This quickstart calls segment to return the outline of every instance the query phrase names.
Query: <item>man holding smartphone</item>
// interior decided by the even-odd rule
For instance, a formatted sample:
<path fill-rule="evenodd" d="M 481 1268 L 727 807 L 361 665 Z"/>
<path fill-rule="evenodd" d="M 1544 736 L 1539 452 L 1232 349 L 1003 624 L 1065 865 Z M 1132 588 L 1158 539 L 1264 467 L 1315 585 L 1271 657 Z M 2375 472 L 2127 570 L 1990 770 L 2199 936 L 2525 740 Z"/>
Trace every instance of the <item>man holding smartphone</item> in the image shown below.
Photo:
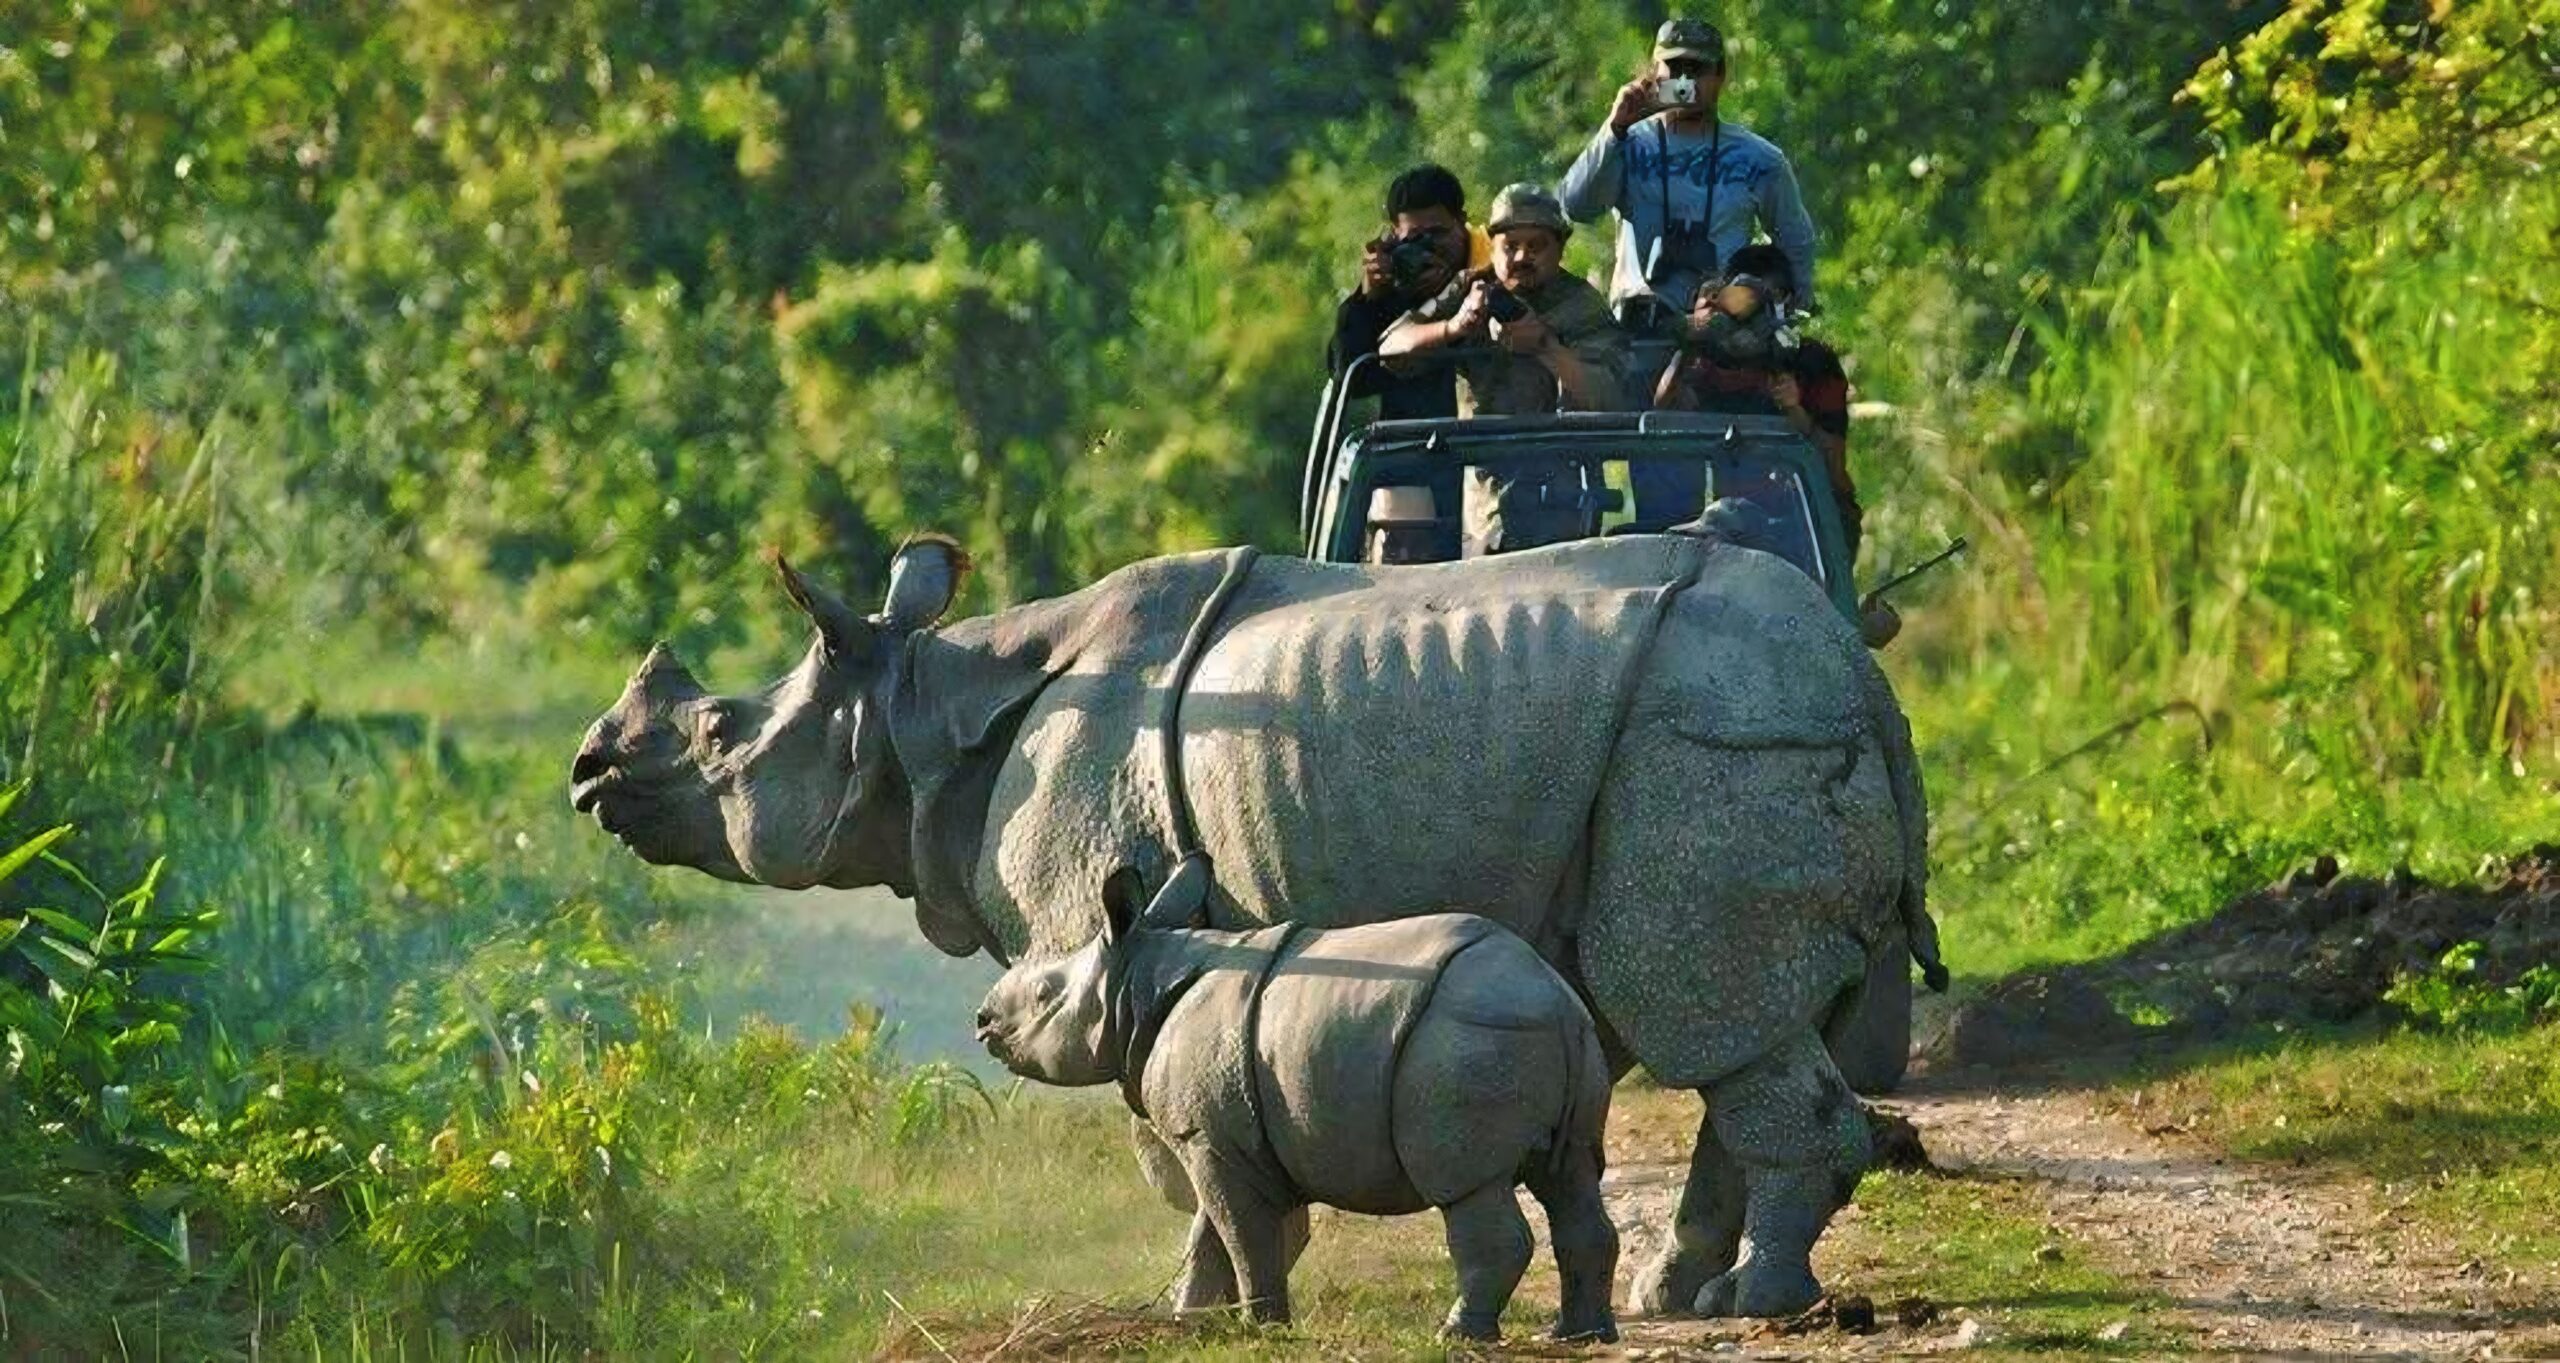
<path fill-rule="evenodd" d="M 1619 89 L 1606 120 L 1567 173 L 1560 190 L 1564 208 L 1575 221 L 1591 222 L 1611 208 L 1619 214 L 1620 230 L 1610 298 L 1631 329 L 1676 333 L 1702 282 L 1722 276 L 1724 263 L 1762 228 L 1794 264 L 1799 307 L 1812 308 L 1816 237 L 1789 161 L 1774 144 L 1717 113 L 1727 73 L 1725 39 L 1716 26 L 1697 19 L 1672 19 L 1656 33 L 1651 67 Z"/>

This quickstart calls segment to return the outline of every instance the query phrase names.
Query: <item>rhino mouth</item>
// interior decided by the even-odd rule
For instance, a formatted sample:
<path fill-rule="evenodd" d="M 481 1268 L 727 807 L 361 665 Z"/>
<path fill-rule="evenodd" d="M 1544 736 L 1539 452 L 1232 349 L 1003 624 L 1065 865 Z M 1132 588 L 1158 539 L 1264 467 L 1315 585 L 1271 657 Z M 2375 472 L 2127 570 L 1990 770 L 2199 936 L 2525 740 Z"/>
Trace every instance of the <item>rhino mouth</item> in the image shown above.
<path fill-rule="evenodd" d="M 614 815 L 615 805 L 629 802 L 608 799 L 627 784 L 627 775 L 618 768 L 576 781 L 572 786 L 570 803 L 574 812 L 582 815 L 593 814 L 607 832 L 616 832 Z"/>

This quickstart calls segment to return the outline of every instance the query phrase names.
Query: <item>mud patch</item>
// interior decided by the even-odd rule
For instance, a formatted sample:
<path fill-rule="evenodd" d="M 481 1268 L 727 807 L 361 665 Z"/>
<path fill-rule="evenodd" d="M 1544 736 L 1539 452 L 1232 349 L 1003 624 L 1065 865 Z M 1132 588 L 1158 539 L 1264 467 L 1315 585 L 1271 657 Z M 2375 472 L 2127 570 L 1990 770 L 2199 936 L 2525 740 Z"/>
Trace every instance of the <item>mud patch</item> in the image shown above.
<path fill-rule="evenodd" d="M 2238 899 L 2210 918 L 2152 939 L 2115 958 L 2011 976 L 1956 1007 L 1920 1052 L 1926 1065 L 2005 1066 L 2075 1057 L 2138 1043 L 2182 1043 L 2276 1022 L 2349 1023 L 2390 1009 L 2382 996 L 2400 977 L 2427 973 L 2450 947 L 2469 941 L 2482 944 L 2475 979 L 2487 986 L 2507 985 L 2535 965 L 2560 959 L 2560 846 L 2542 846 L 2512 860 L 2479 886 L 2439 885 L 2420 880 L 2403 869 L 2383 878 L 2343 876 L 2330 856 L 2274 885 Z"/>

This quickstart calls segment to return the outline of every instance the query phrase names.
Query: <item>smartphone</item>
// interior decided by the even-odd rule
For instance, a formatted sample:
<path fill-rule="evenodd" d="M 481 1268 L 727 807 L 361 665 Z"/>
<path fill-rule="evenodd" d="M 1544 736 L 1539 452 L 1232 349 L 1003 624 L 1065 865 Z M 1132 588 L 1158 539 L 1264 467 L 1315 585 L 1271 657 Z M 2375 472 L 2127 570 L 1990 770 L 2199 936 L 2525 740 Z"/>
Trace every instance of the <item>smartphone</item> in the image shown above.
<path fill-rule="evenodd" d="M 1653 94 L 1657 106 L 1685 108 L 1696 104 L 1698 96 L 1698 83 L 1695 77 L 1670 76 L 1654 79 Z"/>

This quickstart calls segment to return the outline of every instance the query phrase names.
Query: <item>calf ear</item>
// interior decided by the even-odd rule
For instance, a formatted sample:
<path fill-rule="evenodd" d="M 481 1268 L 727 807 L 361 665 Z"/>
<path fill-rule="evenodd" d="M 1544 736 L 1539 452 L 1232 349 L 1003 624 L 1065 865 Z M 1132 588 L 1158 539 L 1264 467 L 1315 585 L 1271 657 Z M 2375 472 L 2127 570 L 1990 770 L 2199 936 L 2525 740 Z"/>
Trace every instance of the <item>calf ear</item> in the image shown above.
<path fill-rule="evenodd" d="M 866 653 L 878 630 L 843 602 L 808 580 L 776 549 L 767 552 L 788 597 L 814 623 L 829 653 L 838 657 L 859 657 Z"/>
<path fill-rule="evenodd" d="M 1158 930 L 1196 929 L 1208 926 L 1208 895 L 1213 879 L 1209 858 L 1203 853 L 1195 852 L 1180 860 L 1140 917 L 1140 926 Z"/>
<path fill-rule="evenodd" d="M 1108 874 L 1101 889 L 1105 913 L 1104 936 L 1107 943 L 1117 948 L 1133 929 L 1144 907 L 1142 878 L 1136 868 L 1124 865 Z"/>
<path fill-rule="evenodd" d="M 882 620 L 892 630 L 903 633 L 925 628 L 939 620 L 949 609 L 972 563 L 958 542 L 946 536 L 928 533 L 910 537 L 893 556 Z"/>

